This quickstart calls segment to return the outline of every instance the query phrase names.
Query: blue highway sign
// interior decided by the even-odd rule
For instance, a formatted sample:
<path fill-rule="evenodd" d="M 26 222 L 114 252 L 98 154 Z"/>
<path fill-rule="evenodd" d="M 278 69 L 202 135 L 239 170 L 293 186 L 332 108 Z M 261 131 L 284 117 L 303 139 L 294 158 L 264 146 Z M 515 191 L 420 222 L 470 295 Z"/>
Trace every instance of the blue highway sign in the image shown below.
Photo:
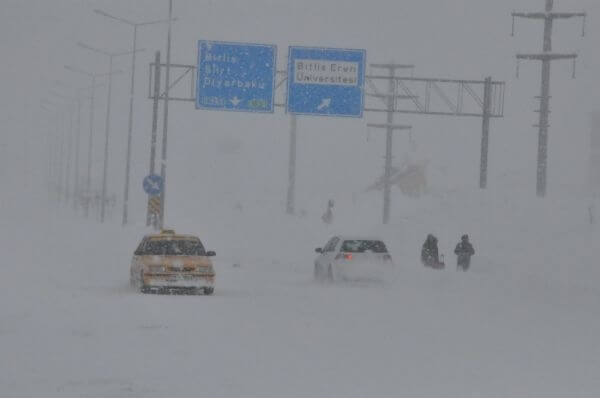
<path fill-rule="evenodd" d="M 155 196 L 161 194 L 163 190 L 163 180 L 161 176 L 152 174 L 145 177 L 143 181 L 143 186 L 144 190 L 148 195 Z"/>
<path fill-rule="evenodd" d="M 198 45 L 198 55 L 196 97 L 196 108 L 201 109 L 273 113 L 274 107 L 276 60 L 276 46 L 270 45 L 235 43 L 199 40 Z"/>
<path fill-rule="evenodd" d="M 288 56 L 288 85 L 287 112 L 297 114 L 358 117 L 362 117 L 363 111 L 365 72 L 366 50 L 318 48 L 290 46 Z"/>

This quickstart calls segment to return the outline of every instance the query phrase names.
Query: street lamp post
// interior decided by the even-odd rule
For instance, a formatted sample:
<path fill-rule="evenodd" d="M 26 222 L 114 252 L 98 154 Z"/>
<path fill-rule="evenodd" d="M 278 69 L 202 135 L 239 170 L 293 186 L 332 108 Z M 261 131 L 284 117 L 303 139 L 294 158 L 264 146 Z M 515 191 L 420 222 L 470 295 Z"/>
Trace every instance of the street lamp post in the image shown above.
<path fill-rule="evenodd" d="M 131 54 L 132 54 L 131 82 L 130 87 L 130 98 L 129 111 L 128 130 L 126 154 L 125 180 L 123 205 L 122 224 L 126 225 L 128 221 L 128 208 L 131 160 L 132 135 L 133 127 L 134 90 L 135 86 L 135 71 L 137 47 L 137 29 L 138 27 L 151 25 L 168 22 L 168 20 L 160 20 L 141 22 L 135 22 L 119 17 L 110 14 L 104 11 L 96 9 L 94 12 L 100 15 L 133 27 L 133 37 Z"/>
<path fill-rule="evenodd" d="M 65 117 L 69 119 L 64 124 L 65 134 L 67 135 L 66 140 L 66 168 L 64 177 L 65 197 L 65 202 L 68 207 L 70 198 L 76 195 L 71 196 L 71 185 L 70 181 L 71 175 L 71 162 L 73 150 L 73 111 L 71 107 L 73 98 L 61 94 L 53 90 L 49 90 L 49 94 L 60 99 L 67 101 L 65 108 Z"/>
<path fill-rule="evenodd" d="M 95 88 L 100 86 L 96 84 L 96 78 L 106 76 L 109 74 L 103 73 L 93 73 L 74 67 L 66 65 L 65 68 L 70 71 L 91 77 L 90 96 L 89 125 L 89 133 L 87 153 L 87 158 L 86 185 L 85 189 L 88 196 L 85 201 L 84 209 L 84 213 L 87 218 L 89 215 L 89 208 L 90 200 L 89 196 L 91 192 L 91 175 L 93 159 L 94 118 L 95 104 Z M 117 71 L 113 74 L 120 73 L 120 71 Z"/>
<path fill-rule="evenodd" d="M 105 218 L 106 195 L 107 183 L 108 157 L 110 126 L 111 100 L 113 68 L 113 61 L 115 57 L 131 54 L 132 51 L 112 53 L 92 47 L 83 43 L 79 42 L 78 45 L 83 48 L 108 57 L 109 59 L 108 79 L 107 102 L 105 129 L 104 159 L 103 166 L 102 187 L 101 198 L 101 203 L 100 222 L 103 223 Z M 144 50 L 135 50 L 139 52 Z"/>

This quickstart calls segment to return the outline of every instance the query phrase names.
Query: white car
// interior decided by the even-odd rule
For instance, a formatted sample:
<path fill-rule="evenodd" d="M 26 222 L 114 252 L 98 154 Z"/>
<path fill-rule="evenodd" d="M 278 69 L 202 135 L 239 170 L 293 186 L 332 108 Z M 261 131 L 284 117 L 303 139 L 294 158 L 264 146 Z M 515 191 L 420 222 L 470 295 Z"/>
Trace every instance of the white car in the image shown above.
<path fill-rule="evenodd" d="M 393 267 L 392 259 L 383 241 L 377 238 L 354 237 L 348 236 L 335 236 L 328 241 L 324 247 L 315 249 L 319 256 L 315 259 L 314 268 L 314 276 L 317 281 L 384 281 Z"/>

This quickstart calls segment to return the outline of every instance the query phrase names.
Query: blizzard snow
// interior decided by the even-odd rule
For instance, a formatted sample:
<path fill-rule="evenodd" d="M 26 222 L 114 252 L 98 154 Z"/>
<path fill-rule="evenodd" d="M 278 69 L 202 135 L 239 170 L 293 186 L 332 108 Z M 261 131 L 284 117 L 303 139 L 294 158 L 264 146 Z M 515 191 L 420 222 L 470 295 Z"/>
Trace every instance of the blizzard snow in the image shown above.
<path fill-rule="evenodd" d="M 385 121 L 385 115 L 366 114 L 363 119 L 297 117 L 296 216 L 284 215 L 288 173 L 290 117 L 279 109 L 272 115 L 196 111 L 191 103 L 177 102 L 170 105 L 166 227 L 200 236 L 206 249 L 215 251 L 216 284 L 214 296 L 141 295 L 129 287 L 129 261 L 139 241 L 149 230 L 144 227 L 146 200 L 140 182 L 148 172 L 152 106 L 147 97 L 148 65 L 157 49 L 165 59 L 166 26 L 158 25 L 140 30 L 137 74 L 131 172 L 130 225 L 120 227 L 129 98 L 129 73 L 114 77 L 107 189 L 116 202 L 103 225 L 98 223 L 96 208 L 87 220 L 80 209 L 56 201 L 57 163 L 66 171 L 67 134 L 73 104 L 49 94 L 53 90 L 73 97 L 90 79 L 65 70 L 66 64 L 98 73 L 106 72 L 108 60 L 76 46 L 79 41 L 110 51 L 128 50 L 131 29 L 92 12 L 95 7 L 129 20 L 150 21 L 166 17 L 166 0 L 3 0 L 0 16 L 0 72 L 0 245 L 0 398 L 209 397 L 213 398 L 518 397 L 596 397 L 600 395 L 600 231 L 589 222 L 590 192 L 586 186 L 589 168 L 589 113 L 600 109 L 598 0 L 556 0 L 560 11 L 585 9 L 589 12 L 588 36 L 582 40 L 578 23 L 557 23 L 555 51 L 579 51 L 578 79 L 569 81 L 571 63 L 553 65 L 547 198 L 535 197 L 537 131 L 531 127 L 538 117 L 539 67 L 521 65 L 521 80 L 514 79 L 515 53 L 537 51 L 541 46 L 540 24 L 517 24 L 517 38 L 510 38 L 510 14 L 514 9 L 539 10 L 543 0 L 372 0 L 368 2 L 332 0 L 275 1 L 271 0 L 174 0 L 173 63 L 195 64 L 198 39 L 277 44 L 277 69 L 285 69 L 288 45 L 367 49 L 368 63 L 415 63 L 415 76 L 479 79 L 489 76 L 507 83 L 505 117 L 491 121 L 488 190 L 477 189 L 482 120 L 395 115 L 394 123 L 414 125 L 413 131 L 394 133 L 393 166 L 420 165 L 428 182 L 421 197 L 408 197 L 393 188 L 390 225 L 381 225 L 382 193 L 366 190 L 382 176 L 385 134 L 366 125 Z M 314 251 L 335 234 L 382 237 L 397 264 L 393 278 L 383 284 L 353 283 L 330 284 L 313 282 Z M 96 94 L 91 186 L 94 191 L 101 186 L 107 86 L 104 79 Z M 447 267 L 441 272 L 420 265 L 420 248 L 428 232 L 437 235 Z M 453 249 L 463 233 L 468 233 L 477 253 L 468 272 L 456 272 Z M 79 177 L 83 180 L 87 162 L 89 103 L 83 102 Z M 325 225 L 320 218 L 329 199 L 335 200 L 333 224 Z M 130 57 L 117 57 L 114 67 L 129 72 Z M 56 104 L 43 111 L 39 103 L 46 98 Z M 76 166 L 71 158 L 71 189 Z"/>
<path fill-rule="evenodd" d="M 280 215 L 259 207 L 234 216 L 225 210 L 202 220 L 187 220 L 177 229 L 200 234 L 207 248 L 217 250 L 215 296 L 170 296 L 137 294 L 128 287 L 128 266 L 131 255 L 144 229 L 93 225 L 64 216 L 65 208 L 51 215 L 33 209 L 30 216 L 40 220 L 36 229 L 19 223 L 20 213 L 4 215 L 15 218 L 12 230 L 2 229 L 2 241 L 14 243 L 3 255 L 3 274 L 0 284 L 3 320 L 0 331 L 2 397 L 117 397 L 212 396 L 216 397 L 325 396 L 520 397 L 595 396 L 600 389 L 600 351 L 597 341 L 600 324 L 598 266 L 594 252 L 599 234 L 588 226 L 580 209 L 551 202 L 546 208 L 509 205 L 494 197 L 495 210 L 489 206 L 490 197 L 476 191 L 463 195 L 447 195 L 443 199 L 405 202 L 416 208 L 402 222 L 386 227 L 365 223 L 359 229 L 385 237 L 399 271 L 395 281 L 384 285 L 315 283 L 312 279 L 313 248 L 323 244 L 334 228 L 356 233 L 348 222 L 325 228 L 316 216 L 302 219 Z M 453 257 L 446 256 L 446 271 L 427 270 L 418 263 L 419 243 L 430 223 L 442 220 L 445 207 L 460 199 L 465 228 L 469 229 L 478 254 L 469 273 L 454 272 Z M 449 254 L 461 231 L 451 227 L 437 232 L 441 242 L 440 251 Z M 551 216 L 563 211 L 574 217 L 561 216 L 560 229 Z M 262 234 L 253 234 L 253 229 L 260 221 Z"/>

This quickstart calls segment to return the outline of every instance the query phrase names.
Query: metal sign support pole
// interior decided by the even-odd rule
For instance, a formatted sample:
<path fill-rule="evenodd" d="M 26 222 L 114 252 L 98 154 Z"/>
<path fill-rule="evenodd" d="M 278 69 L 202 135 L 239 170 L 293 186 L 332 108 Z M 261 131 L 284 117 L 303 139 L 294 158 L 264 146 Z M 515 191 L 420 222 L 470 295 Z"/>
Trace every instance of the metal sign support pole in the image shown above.
<path fill-rule="evenodd" d="M 160 92 L 160 53 L 158 50 L 155 54 L 154 75 L 153 111 L 152 118 L 151 147 L 150 145 L 150 158 L 149 175 L 155 174 L 156 142 L 157 144 L 158 116 L 158 112 Z M 148 202 L 146 224 L 148 226 L 153 222 L 152 218 L 152 214 L 149 201 Z M 154 219 L 154 224 L 156 227 L 156 219 Z"/>
<path fill-rule="evenodd" d="M 166 178 L 167 156 L 167 143 L 168 121 L 168 109 L 169 99 L 170 77 L 171 49 L 171 37 L 172 11 L 173 1 L 169 0 L 169 14 L 168 25 L 167 48 L 166 61 L 164 105 L 163 129 L 162 146 L 161 169 L 161 175 L 163 183 L 163 189 L 161 193 L 161 197 L 159 223 L 161 230 L 164 226 L 165 204 L 167 183 Z"/>
<path fill-rule="evenodd" d="M 488 157 L 489 135 L 491 112 L 491 101 L 492 79 L 493 78 L 489 77 L 485 79 L 484 88 L 483 111 L 482 132 L 481 147 L 480 170 L 480 189 L 486 189 L 487 187 Z"/>
<path fill-rule="evenodd" d="M 286 213 L 291 215 L 294 214 L 295 208 L 295 195 L 296 173 L 297 128 L 297 116 L 294 114 L 290 114 L 290 137 L 289 160 L 289 168 L 288 170 L 289 182 L 287 194 L 286 209 Z"/>

